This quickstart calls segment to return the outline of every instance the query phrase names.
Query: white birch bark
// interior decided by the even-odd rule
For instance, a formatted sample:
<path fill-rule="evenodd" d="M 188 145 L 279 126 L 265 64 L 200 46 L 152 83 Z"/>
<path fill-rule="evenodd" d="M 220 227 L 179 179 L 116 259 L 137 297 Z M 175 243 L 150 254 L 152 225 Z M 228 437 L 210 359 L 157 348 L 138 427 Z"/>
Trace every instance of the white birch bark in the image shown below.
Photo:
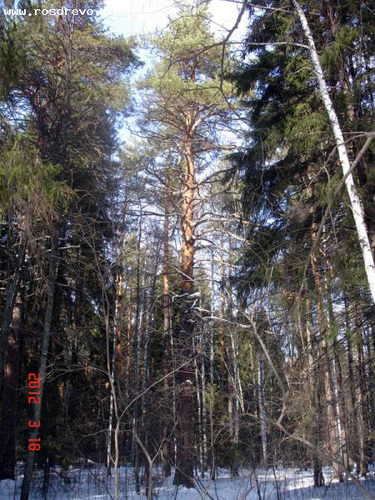
<path fill-rule="evenodd" d="M 200 381 L 198 361 L 196 357 L 194 361 L 195 369 L 196 390 L 197 404 L 197 412 L 198 434 L 198 441 L 199 459 L 199 463 L 201 471 L 202 477 L 204 477 L 204 471 L 203 448 L 203 438 L 202 419 L 202 415 L 201 392 Z"/>
<path fill-rule="evenodd" d="M 207 436 L 207 416 L 206 393 L 206 385 L 205 378 L 206 380 L 205 368 L 205 364 L 204 360 L 206 347 L 202 337 L 202 335 L 200 339 L 201 345 L 201 350 L 202 354 L 201 361 L 201 368 L 200 372 L 201 376 L 202 400 L 202 427 L 203 437 L 202 435 L 203 441 L 203 465 L 202 478 L 206 468 L 208 443 Z"/>
<path fill-rule="evenodd" d="M 306 38 L 307 38 L 310 55 L 312 61 L 315 74 L 319 84 L 320 93 L 330 121 L 334 135 L 339 155 L 340 162 L 345 179 L 345 183 L 349 197 L 354 220 L 363 257 L 364 265 L 370 291 L 373 303 L 375 304 L 375 270 L 374 259 L 371 248 L 367 230 L 364 218 L 364 214 L 359 195 L 354 180 L 353 176 L 350 172 L 351 167 L 349 158 L 342 131 L 330 96 L 311 31 L 305 15 L 298 1 L 296 0 L 291 0 L 298 14 Z"/>
<path fill-rule="evenodd" d="M 112 455 L 112 438 L 113 428 L 114 396 L 115 371 L 116 353 L 116 341 L 117 327 L 116 320 L 115 318 L 113 329 L 113 338 L 112 361 L 112 367 L 108 367 L 109 371 L 111 392 L 110 396 L 109 419 L 107 435 L 107 475 L 110 476 L 111 475 Z"/>
<path fill-rule="evenodd" d="M 260 422 L 261 432 L 262 450 L 263 464 L 266 465 L 267 461 L 267 420 L 265 404 L 265 377 L 264 354 L 259 352 L 258 359 L 258 392 L 259 406 Z"/>

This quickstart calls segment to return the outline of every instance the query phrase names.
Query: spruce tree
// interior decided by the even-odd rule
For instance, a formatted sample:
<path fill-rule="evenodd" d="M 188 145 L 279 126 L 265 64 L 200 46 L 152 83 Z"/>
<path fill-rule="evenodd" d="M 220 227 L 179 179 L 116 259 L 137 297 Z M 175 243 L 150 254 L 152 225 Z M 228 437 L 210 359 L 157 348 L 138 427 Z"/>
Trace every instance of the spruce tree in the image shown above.
<path fill-rule="evenodd" d="M 332 323 L 325 320 L 326 291 L 323 284 L 335 277 L 337 300 L 346 285 L 337 252 L 349 252 L 361 263 L 360 245 L 348 246 L 348 223 L 352 242 L 353 226 L 346 196 L 337 188 L 341 174 L 336 161 L 335 143 L 303 32 L 291 2 L 260 2 L 256 13 L 250 9 L 250 30 L 245 44 L 244 61 L 235 78 L 240 93 L 249 109 L 249 142 L 246 153 L 233 156 L 232 160 L 244 182 L 243 207 L 251 221 L 247 247 L 243 253 L 239 286 L 246 301 L 254 297 L 254 289 L 274 293 L 276 302 L 282 296 L 297 312 L 296 332 L 308 346 L 300 350 L 301 357 L 308 353 L 310 367 L 317 363 L 322 368 L 312 376 L 313 394 L 319 391 L 326 399 L 311 401 L 317 415 L 324 412 L 327 423 L 327 434 L 312 426 L 311 437 L 315 450 L 321 449 L 326 439 L 336 461 L 338 454 L 334 444 L 340 439 L 331 433 L 331 425 L 337 428 L 338 416 L 332 412 L 332 336 L 337 335 Z M 361 78 L 368 79 L 368 64 L 357 66 L 353 58 L 361 46 L 365 61 L 373 44 L 356 25 L 369 17 L 362 2 L 306 2 L 300 2 L 307 18 L 344 135 L 348 141 L 352 162 L 365 141 L 374 107 L 368 99 L 368 87 L 358 85 Z M 355 181 L 365 193 L 372 186 L 360 172 L 372 154 L 371 145 L 359 162 L 359 174 L 355 173 Z M 313 454 L 315 485 L 322 485 L 321 465 L 316 450 Z M 350 140 L 353 130 L 360 131 L 360 147 Z M 365 214 L 371 242 L 371 216 Z M 305 325 L 301 322 L 303 310 L 310 312 Z M 364 276 L 363 270 L 356 286 L 363 288 Z M 359 108 L 362 114 L 361 119 L 355 117 Z M 368 27 L 363 25 L 364 32 L 368 33 Z M 313 314 L 312 303 L 318 312 Z M 318 241 L 324 232 L 324 241 Z"/>
<path fill-rule="evenodd" d="M 77 354 L 77 346 L 72 337 L 78 332 L 63 325 L 73 321 L 78 326 L 77 318 L 84 307 L 87 331 L 94 334 L 98 319 L 94 304 L 100 296 L 100 283 L 92 266 L 93 254 L 105 261 L 105 248 L 113 234 L 111 196 L 115 196 L 116 165 L 112 157 L 116 145 L 114 124 L 117 116 L 128 107 L 128 96 L 124 78 L 135 60 L 130 44 L 123 39 L 108 36 L 95 16 L 29 16 L 16 18 L 12 40 L 20 49 L 20 63 L 17 69 L 17 77 L 6 82 L 4 94 L 20 117 L 14 124 L 8 124 L 7 138 L 2 141 L 2 155 L 5 160 L 0 172 L 5 193 L 1 207 L 7 215 L 11 232 L 16 232 L 9 254 L 28 256 L 24 263 L 15 262 L 14 269 L 22 271 L 21 288 L 28 290 L 28 310 L 38 311 L 39 318 L 44 318 L 43 335 L 29 336 L 23 344 L 29 366 L 21 365 L 18 369 L 15 355 L 12 369 L 14 384 L 19 373 L 26 376 L 32 365 L 41 373 L 41 402 L 32 415 L 37 422 L 41 411 L 42 432 L 45 444 L 38 456 L 39 464 L 50 463 L 51 453 L 48 448 L 49 432 L 53 433 L 53 419 L 44 418 L 48 413 L 47 407 L 66 404 L 67 399 L 60 400 L 44 381 L 48 372 L 50 351 L 60 351 L 61 358 L 68 366 Z M 13 320 L 17 315 L 18 331 L 28 328 L 40 332 L 40 326 L 32 314 L 18 315 L 20 295 L 11 288 L 4 299 L 4 319 L 2 333 L 3 344 L 7 336 L 6 329 L 14 333 Z M 28 498 L 34 454 L 31 450 L 28 455 L 22 496 Z M 15 459 L 15 440 L 2 440 L 13 448 L 1 454 L 1 460 Z M 100 2 L 80 2 L 79 8 L 97 9 Z M 11 404 L 4 399 L 10 393 L 7 389 L 3 394 L 3 419 L 8 417 L 5 409 Z M 33 428 L 27 438 L 37 438 L 39 429 Z M 67 411 L 72 417 L 69 427 L 74 421 L 71 401 Z M 69 387 L 70 375 L 62 381 L 63 387 Z M 46 8 L 58 7 L 57 2 L 49 2 Z M 85 291 L 82 285 L 84 280 L 88 283 Z M 78 7 L 75 2 L 68 7 Z M 62 446 L 67 446 L 64 436 Z M 17 244 L 24 252 L 17 251 Z M 80 324 L 85 324 L 81 315 Z M 91 316 L 91 324 L 86 321 Z"/>

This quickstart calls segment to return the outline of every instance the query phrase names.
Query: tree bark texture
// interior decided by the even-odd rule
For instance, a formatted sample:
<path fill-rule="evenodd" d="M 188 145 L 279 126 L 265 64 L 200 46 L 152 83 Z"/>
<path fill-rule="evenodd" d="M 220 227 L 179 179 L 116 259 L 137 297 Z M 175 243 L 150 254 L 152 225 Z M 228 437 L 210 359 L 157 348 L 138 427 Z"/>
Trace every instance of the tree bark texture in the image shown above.
<path fill-rule="evenodd" d="M 375 304 L 375 269 L 374 258 L 371 247 L 365 220 L 364 212 L 354 178 L 350 170 L 351 167 L 346 145 L 336 112 L 332 103 L 319 58 L 311 31 L 305 15 L 298 1 L 292 0 L 292 2 L 295 7 L 308 43 L 310 55 L 312 61 L 315 74 L 319 84 L 320 93 L 330 121 L 339 155 L 339 158 L 346 185 L 359 242 L 362 253 L 365 270 L 373 304 Z"/>
<path fill-rule="evenodd" d="M 45 312 L 40 361 L 40 367 L 39 371 L 40 377 L 40 404 L 33 404 L 33 422 L 40 421 L 43 399 L 43 394 L 47 370 L 47 363 L 51 332 L 52 316 L 54 301 L 58 263 L 56 252 L 56 248 L 57 238 L 54 238 L 52 244 L 48 283 L 47 302 Z M 20 500 L 28 500 L 32 478 L 35 453 L 34 451 L 27 450 L 25 462 L 25 467 Z M 39 435 L 39 428 L 35 427 L 30 430 L 29 435 L 29 439 L 36 439 Z"/>
<path fill-rule="evenodd" d="M 18 291 L 13 308 L 12 316 L 10 325 L 7 331 L 7 336 L 5 345 L 4 366 L 4 372 L 2 392 L 2 414 L 0 430 L 0 479 L 15 479 L 16 453 L 17 404 L 18 397 L 19 363 L 19 349 L 21 333 L 21 315 L 22 303 L 21 292 Z"/>
<path fill-rule="evenodd" d="M 193 361 L 189 361 L 192 357 L 193 352 L 194 318 L 191 297 L 194 291 L 194 254 L 195 250 L 194 219 L 195 180 L 192 138 L 187 136 L 184 149 L 185 163 L 184 184 L 182 194 L 182 219 L 181 284 L 181 295 L 180 322 L 177 343 L 177 349 L 180 361 L 186 364 L 178 371 L 178 410 L 177 414 L 178 420 L 176 470 L 174 480 L 174 485 L 181 485 L 189 488 L 194 486 L 193 471 L 195 458 L 194 443 L 194 415 L 195 399 L 194 366 Z"/>

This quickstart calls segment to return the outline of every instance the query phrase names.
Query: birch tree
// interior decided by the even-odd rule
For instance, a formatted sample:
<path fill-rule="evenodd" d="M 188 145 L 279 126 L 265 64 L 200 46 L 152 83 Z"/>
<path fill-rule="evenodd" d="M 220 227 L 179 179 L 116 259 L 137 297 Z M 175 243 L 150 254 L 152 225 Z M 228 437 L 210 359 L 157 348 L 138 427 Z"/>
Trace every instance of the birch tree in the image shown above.
<path fill-rule="evenodd" d="M 354 179 L 353 171 L 359 160 L 355 159 L 351 164 L 343 133 L 335 110 L 332 102 L 316 48 L 314 40 L 305 14 L 301 6 L 297 0 L 292 0 L 303 29 L 308 45 L 309 51 L 315 74 L 319 84 L 320 94 L 330 121 L 336 144 L 345 184 L 349 198 L 358 238 L 362 253 L 364 266 L 373 303 L 375 306 L 375 269 L 374 256 L 372 252 L 364 215 L 363 207 L 360 198 Z M 374 134 L 370 134 L 369 139 L 373 138 Z M 370 144 L 368 140 L 366 147 Z"/>

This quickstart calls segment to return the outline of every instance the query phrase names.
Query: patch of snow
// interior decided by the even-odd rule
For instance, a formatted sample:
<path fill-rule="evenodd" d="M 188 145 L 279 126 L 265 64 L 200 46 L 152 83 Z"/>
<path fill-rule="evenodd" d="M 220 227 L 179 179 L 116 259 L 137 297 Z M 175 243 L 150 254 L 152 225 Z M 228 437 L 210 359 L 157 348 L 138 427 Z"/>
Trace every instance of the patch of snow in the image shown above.
<path fill-rule="evenodd" d="M 173 483 L 173 477 L 163 480 L 160 469 L 154 468 L 153 499 L 158 500 L 238 500 L 242 499 L 255 500 L 322 500 L 361 500 L 365 498 L 351 480 L 341 483 L 333 479 L 331 468 L 323 468 L 326 486 L 318 488 L 313 487 L 313 471 L 293 468 L 261 469 L 242 469 L 239 477 L 231 478 L 228 469 L 219 469 L 216 482 L 196 475 L 196 489 L 177 488 Z M 38 500 L 45 498 L 49 500 L 108 500 L 114 498 L 114 477 L 107 475 L 105 466 L 87 462 L 68 469 L 57 467 L 51 467 L 48 494 L 43 497 L 43 471 L 35 470 L 30 500 Z M 119 468 L 119 499 L 124 500 L 146 500 L 145 487 L 142 483 L 140 495 L 136 493 L 134 472 L 131 467 L 123 466 Z M 0 481 L 0 500 L 19 500 L 22 483 L 22 467 L 19 467 L 17 481 L 6 480 Z M 374 495 L 375 491 L 375 469 L 373 464 L 366 480 L 361 479 L 361 484 Z"/>

